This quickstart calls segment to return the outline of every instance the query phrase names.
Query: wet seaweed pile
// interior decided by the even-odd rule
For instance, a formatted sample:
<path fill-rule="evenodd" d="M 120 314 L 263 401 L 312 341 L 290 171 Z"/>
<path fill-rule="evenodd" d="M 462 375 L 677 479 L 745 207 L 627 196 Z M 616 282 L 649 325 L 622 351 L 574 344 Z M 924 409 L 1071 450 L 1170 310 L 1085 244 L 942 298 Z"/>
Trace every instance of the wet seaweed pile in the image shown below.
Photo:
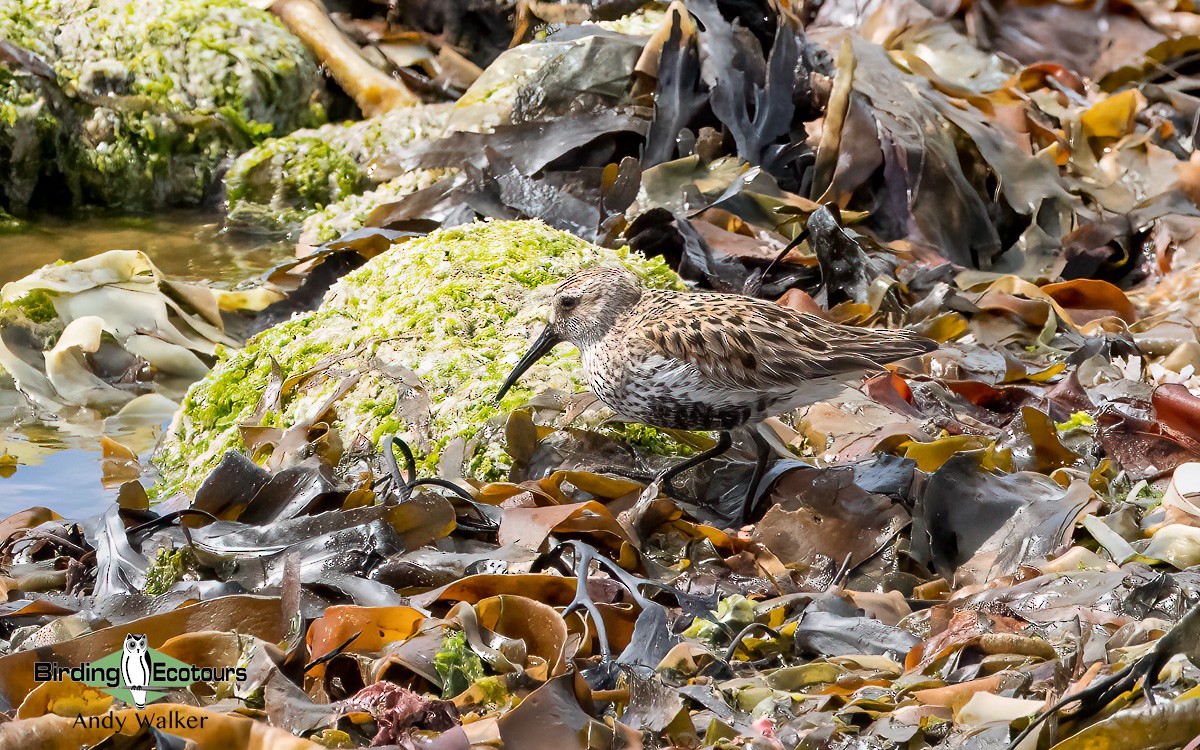
<path fill-rule="evenodd" d="M 387 20 L 370 8 L 328 16 L 306 0 L 275 9 L 302 39 L 323 38 L 324 64 L 370 119 L 349 127 L 299 131 L 242 156 L 228 184 L 232 222 L 292 233 L 318 290 L 229 297 L 171 283 L 135 254 L 51 269 L 6 294 L 5 369 L 47 409 L 122 407 L 135 391 L 95 355 L 115 348 L 148 364 L 136 390 L 144 399 L 168 363 L 196 379 L 158 456 L 159 477 L 116 441 L 106 441 L 105 479 L 121 488 L 119 503 L 89 518 L 61 518 L 48 501 L 0 521 L 0 747 L 225 748 L 974 748 L 1195 748 L 1200 729 L 1200 268 L 1195 73 L 1200 27 L 1189 8 L 1151 1 L 1099 8 L 1050 3 L 921 4 L 905 0 L 787 5 L 695 0 L 651 7 L 587 4 L 399 4 Z M 653 477 L 713 439 L 626 423 L 579 393 L 575 357 L 554 359 L 499 405 L 489 399 L 543 315 L 547 289 L 577 266 L 621 261 L 657 284 L 753 294 L 841 324 L 911 328 L 943 346 L 892 366 L 832 400 L 768 421 L 775 452 L 748 525 L 739 516 L 754 460 L 748 439 L 664 489 Z M 154 658 L 237 672 L 160 688 L 144 710 L 95 680 L 38 681 L 37 663 L 72 667 L 120 652 L 128 634 L 143 634 Z M 135 295 L 162 312 L 158 329 L 116 336 L 83 295 Z M 259 334 L 245 345 L 224 331 L 222 309 Z M 396 75 L 358 72 L 378 52 Z M 121 259 L 138 273 L 87 275 Z"/>

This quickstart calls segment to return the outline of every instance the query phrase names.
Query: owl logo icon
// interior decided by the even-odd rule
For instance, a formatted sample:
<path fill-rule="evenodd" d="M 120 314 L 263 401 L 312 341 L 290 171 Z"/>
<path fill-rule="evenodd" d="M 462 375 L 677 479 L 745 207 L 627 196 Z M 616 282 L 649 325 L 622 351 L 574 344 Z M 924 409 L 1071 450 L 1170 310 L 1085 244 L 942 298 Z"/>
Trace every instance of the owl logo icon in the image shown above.
<path fill-rule="evenodd" d="M 146 688 L 151 682 L 151 665 L 146 635 L 127 634 L 124 641 L 121 656 L 121 675 L 123 683 L 133 696 L 137 709 L 145 709 L 147 693 Z"/>

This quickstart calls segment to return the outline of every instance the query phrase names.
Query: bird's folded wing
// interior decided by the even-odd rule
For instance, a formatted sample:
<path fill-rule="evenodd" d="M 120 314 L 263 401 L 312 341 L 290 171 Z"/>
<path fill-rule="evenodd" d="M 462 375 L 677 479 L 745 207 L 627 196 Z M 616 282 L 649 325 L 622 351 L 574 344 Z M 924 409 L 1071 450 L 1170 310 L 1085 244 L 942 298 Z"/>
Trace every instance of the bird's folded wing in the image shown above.
<path fill-rule="evenodd" d="M 936 349 L 937 343 L 909 331 L 852 327 L 833 323 L 762 300 L 725 295 L 715 305 L 709 295 L 677 296 L 679 307 L 672 326 L 647 328 L 646 332 L 663 354 L 693 365 L 705 379 L 720 387 L 761 391 L 785 390 L 796 387 L 804 380 L 843 375 L 849 376 L 880 369 L 881 365 Z"/>

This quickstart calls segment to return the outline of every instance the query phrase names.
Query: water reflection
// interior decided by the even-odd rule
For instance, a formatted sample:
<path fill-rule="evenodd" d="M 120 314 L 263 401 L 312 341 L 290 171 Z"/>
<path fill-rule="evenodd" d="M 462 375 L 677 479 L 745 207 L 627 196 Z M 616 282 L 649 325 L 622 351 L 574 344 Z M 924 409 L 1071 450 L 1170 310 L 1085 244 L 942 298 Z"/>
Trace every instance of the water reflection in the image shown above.
<path fill-rule="evenodd" d="M 104 504 L 116 499 L 116 489 L 105 489 L 100 482 L 101 460 L 99 452 L 85 449 L 69 449 L 56 452 L 43 453 L 39 458 L 39 463 L 28 466 L 19 466 L 13 475 L 0 481 L 0 518 L 37 505 L 47 507 L 68 518 L 76 518 L 94 515 L 102 511 Z"/>

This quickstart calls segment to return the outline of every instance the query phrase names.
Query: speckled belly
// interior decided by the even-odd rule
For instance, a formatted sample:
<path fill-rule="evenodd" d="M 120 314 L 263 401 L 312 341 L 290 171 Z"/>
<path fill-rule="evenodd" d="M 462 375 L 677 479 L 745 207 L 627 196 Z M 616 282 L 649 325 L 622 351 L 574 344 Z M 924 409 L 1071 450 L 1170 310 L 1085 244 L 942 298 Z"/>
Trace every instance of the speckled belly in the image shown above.
<path fill-rule="evenodd" d="M 764 409 L 768 407 L 764 399 L 748 394 L 726 394 L 716 399 L 689 383 L 665 377 L 662 369 L 631 365 L 620 369 L 612 367 L 588 368 L 589 386 L 600 400 L 620 415 L 652 426 L 688 430 L 727 430 L 765 417 Z"/>
<path fill-rule="evenodd" d="M 685 430 L 729 430 L 763 417 L 750 408 L 725 405 L 719 406 L 697 401 L 673 400 L 664 398 L 639 407 L 637 414 L 631 413 L 627 410 L 621 410 L 624 414 L 653 426 Z"/>

